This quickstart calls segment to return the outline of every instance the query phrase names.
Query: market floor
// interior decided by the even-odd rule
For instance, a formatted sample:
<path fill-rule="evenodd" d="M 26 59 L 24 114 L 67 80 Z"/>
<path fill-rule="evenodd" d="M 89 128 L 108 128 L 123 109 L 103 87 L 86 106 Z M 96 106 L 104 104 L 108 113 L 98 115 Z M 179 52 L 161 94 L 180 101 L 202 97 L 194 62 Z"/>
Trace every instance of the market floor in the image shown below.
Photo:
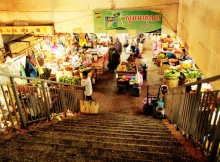
<path fill-rule="evenodd" d="M 143 47 L 143 52 L 142 54 L 147 63 L 148 68 L 147 73 L 147 80 L 143 80 L 143 84 L 141 87 L 141 95 L 138 97 L 136 97 L 128 90 L 123 93 L 119 93 L 118 91 L 116 79 L 116 74 L 112 74 L 107 69 L 102 76 L 101 74 L 99 78 L 93 86 L 93 99 L 94 99 L 100 102 L 100 108 L 99 113 L 111 113 L 113 112 L 131 114 L 138 114 L 142 113 L 143 101 L 147 94 L 147 87 L 149 84 L 149 93 L 154 94 L 158 93 L 159 87 L 162 83 L 162 79 L 163 77 L 160 73 L 160 68 L 152 62 L 152 40 L 147 37 Z M 204 161 L 201 150 L 196 149 L 192 143 L 182 136 L 182 134 L 174 128 L 175 127 L 166 120 L 163 120 L 164 123 L 171 132 L 174 137 L 185 147 L 186 151 L 194 157 L 199 161 Z M 123 53 L 120 60 L 124 61 L 128 58 L 129 54 Z"/>
<path fill-rule="evenodd" d="M 148 68 L 147 76 L 147 80 L 144 80 L 143 84 L 141 87 L 141 94 L 138 98 L 133 95 L 131 90 L 127 90 L 123 92 L 119 92 L 117 86 L 116 78 L 116 74 L 114 74 L 110 73 L 107 68 L 102 76 L 101 74 L 97 80 L 96 78 L 96 82 L 93 86 L 93 99 L 94 99 L 100 102 L 100 108 L 99 112 L 102 113 L 114 112 L 129 113 L 133 114 L 136 113 L 140 113 L 142 109 L 143 105 L 143 101 L 146 96 L 147 92 L 147 85 L 149 85 L 152 90 L 153 94 L 158 92 L 159 87 L 162 82 L 162 76 L 159 71 L 161 69 L 155 65 L 152 61 L 152 41 L 151 39 L 147 37 L 144 43 L 143 47 L 143 51 L 142 55 L 146 61 Z M 121 58 L 122 61 L 124 61 L 128 58 L 129 54 L 124 52 L 123 51 Z"/>

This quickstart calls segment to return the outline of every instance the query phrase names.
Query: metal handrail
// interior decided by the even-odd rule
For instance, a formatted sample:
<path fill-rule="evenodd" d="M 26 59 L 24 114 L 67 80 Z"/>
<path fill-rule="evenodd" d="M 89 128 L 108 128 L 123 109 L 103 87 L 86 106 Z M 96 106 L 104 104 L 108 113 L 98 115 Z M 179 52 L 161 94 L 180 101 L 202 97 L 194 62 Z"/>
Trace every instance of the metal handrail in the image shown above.
<path fill-rule="evenodd" d="M 59 82 L 36 78 L 24 77 L 6 73 L 0 73 L 0 77 L 6 77 L 7 83 L 0 82 L 0 93 L 2 93 L 3 97 L 0 101 L 0 126 L 2 130 L 12 127 L 16 128 L 18 127 L 27 128 L 27 125 L 31 123 L 43 120 L 50 120 L 53 114 L 62 114 L 66 115 L 67 111 L 74 113 L 79 111 L 79 104 L 78 100 L 85 98 L 84 93 L 84 87 L 80 86 L 72 86 L 74 85 Z M 38 86 L 29 84 L 17 84 L 15 80 L 18 78 L 21 79 L 26 79 L 30 82 L 31 81 L 36 81 L 40 84 Z"/>
<path fill-rule="evenodd" d="M 166 111 L 165 113 L 167 118 L 176 125 L 179 130 L 188 137 L 192 138 L 194 142 L 200 146 L 204 151 L 208 153 L 210 161 L 216 161 L 220 156 L 219 150 L 220 146 L 219 144 L 220 140 L 220 90 L 216 90 L 208 92 L 201 92 L 201 87 L 202 83 L 207 83 L 214 82 L 220 80 L 220 75 L 216 76 L 194 82 L 179 86 L 180 87 L 173 88 L 169 90 L 165 97 L 165 107 Z M 193 85 L 197 85 L 197 91 L 194 93 L 188 93 L 183 89 L 189 86 Z"/>

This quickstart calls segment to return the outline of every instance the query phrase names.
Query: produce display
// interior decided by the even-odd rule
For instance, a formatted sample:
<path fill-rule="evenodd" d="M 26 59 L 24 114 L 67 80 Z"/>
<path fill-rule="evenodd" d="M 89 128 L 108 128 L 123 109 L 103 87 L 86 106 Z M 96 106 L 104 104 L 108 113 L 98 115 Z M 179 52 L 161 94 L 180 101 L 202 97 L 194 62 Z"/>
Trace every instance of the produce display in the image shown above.
<path fill-rule="evenodd" d="M 59 82 L 70 84 L 75 85 L 79 85 L 80 81 L 79 77 L 75 76 L 68 77 L 66 76 L 62 76 L 59 78 Z"/>
<path fill-rule="evenodd" d="M 127 71 L 127 66 L 125 65 L 118 65 L 117 70 L 118 71 L 123 71 L 123 72 Z"/>
<path fill-rule="evenodd" d="M 134 63 L 130 63 L 122 62 L 121 66 L 120 64 L 119 66 L 118 64 L 117 71 L 122 72 L 135 72 L 136 68 Z"/>
<path fill-rule="evenodd" d="M 51 73 L 51 69 L 49 68 L 43 68 L 43 74 L 40 75 L 40 79 L 47 79 L 47 81 L 50 77 Z"/>
<path fill-rule="evenodd" d="M 183 74 L 185 78 L 191 78 L 189 79 L 200 78 L 201 77 L 201 73 L 199 69 L 191 68 L 189 68 L 181 71 Z"/>
<path fill-rule="evenodd" d="M 164 77 L 167 79 L 171 80 L 175 80 L 180 76 L 180 72 L 174 69 L 166 69 L 164 72 Z"/>
<path fill-rule="evenodd" d="M 167 56 L 163 53 L 160 53 L 158 56 L 158 58 L 163 59 Z"/>
<path fill-rule="evenodd" d="M 82 72 L 86 71 L 90 72 L 91 71 L 91 67 L 84 66 L 80 66 L 79 72 L 80 70 L 81 74 Z"/>

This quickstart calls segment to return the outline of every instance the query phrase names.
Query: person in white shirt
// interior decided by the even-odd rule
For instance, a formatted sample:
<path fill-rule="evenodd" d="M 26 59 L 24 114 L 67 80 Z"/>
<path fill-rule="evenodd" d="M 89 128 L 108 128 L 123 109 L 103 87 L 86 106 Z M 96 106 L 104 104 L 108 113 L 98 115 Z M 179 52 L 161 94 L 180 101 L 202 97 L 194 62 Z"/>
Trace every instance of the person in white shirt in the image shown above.
<path fill-rule="evenodd" d="M 134 39 L 133 37 L 130 43 L 131 52 L 134 53 L 135 51 L 135 47 L 137 44 L 135 40 Z"/>
<path fill-rule="evenodd" d="M 88 75 L 88 72 L 86 71 L 84 71 L 82 72 L 83 76 L 81 82 L 81 86 L 85 86 L 85 95 L 87 100 L 92 100 L 92 90 L 93 92 L 92 86 L 91 79 Z"/>

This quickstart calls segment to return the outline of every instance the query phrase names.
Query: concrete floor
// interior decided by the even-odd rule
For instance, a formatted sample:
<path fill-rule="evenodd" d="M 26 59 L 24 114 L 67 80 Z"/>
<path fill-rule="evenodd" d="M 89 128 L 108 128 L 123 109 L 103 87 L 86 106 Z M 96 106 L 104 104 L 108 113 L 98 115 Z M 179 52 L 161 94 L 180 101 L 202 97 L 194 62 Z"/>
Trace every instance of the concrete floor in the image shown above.
<path fill-rule="evenodd" d="M 131 94 L 131 91 L 128 90 L 123 93 L 119 93 L 118 90 L 116 80 L 116 74 L 109 73 L 109 72 L 106 68 L 106 70 L 103 75 L 102 75 L 97 79 L 95 84 L 93 86 L 93 98 L 98 101 L 100 102 L 100 113 L 112 112 L 131 113 L 137 113 L 141 112 L 143 104 L 143 100 L 146 96 L 147 92 L 147 85 L 150 85 L 150 89 L 153 89 L 153 93 L 157 93 L 158 91 L 159 86 L 162 82 L 162 76 L 159 72 L 160 68 L 153 63 L 152 58 L 152 40 L 148 37 L 147 37 L 145 42 L 144 42 L 142 55 L 146 61 L 148 68 L 147 76 L 147 80 L 144 80 L 143 84 L 141 87 L 141 93 L 140 97 L 136 97 Z M 128 58 L 129 54 L 124 52 L 123 52 L 121 56 L 121 60 L 124 61 Z"/>

